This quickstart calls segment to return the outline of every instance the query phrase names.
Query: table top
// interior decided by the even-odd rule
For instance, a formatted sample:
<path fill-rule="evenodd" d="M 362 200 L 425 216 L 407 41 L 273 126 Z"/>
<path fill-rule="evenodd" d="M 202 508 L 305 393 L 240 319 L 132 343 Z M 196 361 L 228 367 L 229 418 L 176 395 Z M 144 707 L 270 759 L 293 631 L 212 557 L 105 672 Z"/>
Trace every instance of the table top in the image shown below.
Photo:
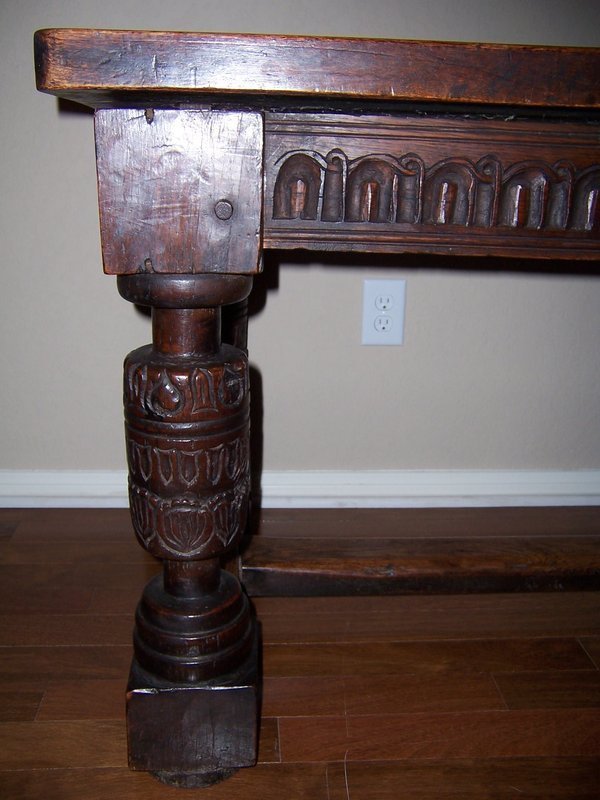
<path fill-rule="evenodd" d="M 46 29 L 35 33 L 36 76 L 39 90 L 96 107 L 126 105 L 143 107 L 151 99 L 155 105 L 200 102 L 213 95 L 269 107 L 274 97 L 285 98 L 292 107 L 357 100 L 361 102 L 471 104 L 524 108 L 591 109 L 600 107 L 600 49 L 463 43 L 174 32 L 67 29 Z"/>

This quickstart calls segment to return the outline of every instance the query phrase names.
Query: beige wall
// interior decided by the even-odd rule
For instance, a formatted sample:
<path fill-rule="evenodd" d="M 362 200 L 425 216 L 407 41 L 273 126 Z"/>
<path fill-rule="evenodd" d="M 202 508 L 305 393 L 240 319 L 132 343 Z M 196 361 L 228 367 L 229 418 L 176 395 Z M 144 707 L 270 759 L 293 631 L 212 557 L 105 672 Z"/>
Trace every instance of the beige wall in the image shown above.
<path fill-rule="evenodd" d="M 418 270 L 406 258 L 397 270 L 383 272 L 373 255 L 372 268 L 282 263 L 272 277 L 264 308 L 250 321 L 251 360 L 262 375 L 264 394 L 264 467 L 268 469 L 571 469 L 600 467 L 600 276 L 489 273 L 442 269 L 438 261 L 420 258 Z M 87 114 L 59 113 L 56 99 L 34 92 L 31 40 L 35 28 L 57 26 L 244 31 L 592 45 L 599 45 L 600 7 L 596 0 L 506 0 L 502 3 L 471 0 L 259 0 L 159 0 L 0 0 L 1 111 L 0 116 L 0 251 L 2 278 L 0 329 L 1 408 L 0 469 L 118 469 L 124 466 L 120 401 L 123 353 L 149 340 L 149 322 L 118 297 L 113 280 L 101 274 L 96 204 L 92 120 Z M 386 274 L 407 278 L 406 344 L 400 348 L 366 348 L 359 346 L 362 279 Z"/>

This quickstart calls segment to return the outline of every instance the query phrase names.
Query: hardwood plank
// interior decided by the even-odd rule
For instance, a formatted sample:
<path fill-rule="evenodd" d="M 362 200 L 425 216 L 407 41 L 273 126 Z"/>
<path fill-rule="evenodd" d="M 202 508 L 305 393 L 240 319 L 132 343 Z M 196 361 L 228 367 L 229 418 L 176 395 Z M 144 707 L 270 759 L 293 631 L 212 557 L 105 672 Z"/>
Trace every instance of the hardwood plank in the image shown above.
<path fill-rule="evenodd" d="M 344 714 L 346 689 L 344 682 L 337 677 L 321 677 L 317 676 L 303 677 L 268 677 L 264 678 L 263 689 L 262 714 L 272 717 L 287 716 L 304 716 L 308 715 L 323 716 Z"/>
<path fill-rule="evenodd" d="M 82 680 L 53 680 L 49 681 L 40 704 L 36 719 L 37 721 L 124 719 L 127 676 L 125 675 L 120 678 L 112 679 Z"/>
<path fill-rule="evenodd" d="M 140 586 L 140 592 L 150 579 L 160 572 L 161 566 L 157 560 L 144 553 L 145 559 L 137 561 L 106 563 L 98 560 L 73 564 L 72 569 L 74 579 L 93 587 L 98 591 L 103 590 L 110 592 L 115 589 L 121 589 Z"/>
<path fill-rule="evenodd" d="M 93 593 L 93 587 L 75 575 L 69 565 L 33 565 L 0 565 L 0 607 L 3 613 L 81 613 L 87 611 L 90 605 Z"/>
<path fill-rule="evenodd" d="M 22 512 L 17 509 L 12 509 L 0 508 L 0 541 L 10 541 L 13 537 L 16 530 L 22 518 Z"/>
<path fill-rule="evenodd" d="M 445 673 L 458 671 L 464 674 L 486 672 L 518 672 L 538 670 L 590 670 L 594 665 L 584 649 L 575 639 L 558 639 L 497 639 L 438 641 L 395 641 L 360 643 L 266 644 L 263 649 L 263 668 L 266 676 L 339 675 L 382 675 L 412 673 Z"/>
<path fill-rule="evenodd" d="M 316 644 L 263 644 L 262 659 L 264 675 L 268 677 L 327 676 L 343 675 L 343 663 L 344 655 L 343 646 L 335 644 L 318 643 Z"/>
<path fill-rule="evenodd" d="M 31 681 L 18 679 L 3 679 L 0 688 L 0 722 L 15 721 L 34 721 L 44 694 L 45 681 Z"/>
<path fill-rule="evenodd" d="M 207 797 L 311 798 L 322 800 L 396 800 L 399 791 L 416 798 L 478 800 L 514 797 L 539 800 L 592 799 L 597 797 L 600 714 L 597 703 L 600 656 L 600 592 L 376 597 L 255 598 L 263 632 L 265 685 L 258 768 L 243 771 L 222 785 L 202 792 Z M 123 562 L 125 539 L 115 536 L 113 551 L 98 549 L 94 536 L 73 530 L 67 541 L 73 564 L 26 564 L 26 540 L 16 542 L 24 564 L 5 565 L 7 581 L 0 591 L 14 613 L 3 607 L 0 620 L 0 750 L 11 740 L 0 766 L 0 796 L 65 800 L 85 793 L 86 798 L 181 796 L 144 774 L 127 771 L 124 750 L 124 690 L 130 664 L 133 615 L 143 584 L 156 569 L 155 561 Z M 60 606 L 71 594 L 79 601 L 74 611 Z M 4 540 L 5 553 L 17 553 L 11 538 Z M 34 523 L 27 533 L 36 547 Z M 42 550 L 49 541 L 39 534 Z"/>
<path fill-rule="evenodd" d="M 279 724 L 277 719 L 262 715 L 259 723 L 260 727 L 259 736 L 258 763 L 280 763 L 281 759 L 279 735 Z"/>
<path fill-rule="evenodd" d="M 94 589 L 89 611 L 93 614 L 129 615 L 133 621 L 133 615 L 138 603 L 144 587 L 148 581 L 146 580 L 139 580 L 129 585 L 112 588 L 105 586 L 99 586 Z"/>
<path fill-rule="evenodd" d="M 8 678 L 13 679 L 25 676 L 30 680 L 63 679 L 75 680 L 82 679 L 103 679 L 122 678 L 126 680 L 129 671 L 132 652 L 132 646 L 90 646 L 72 647 L 10 647 L 0 648 L 0 679 Z"/>
<path fill-rule="evenodd" d="M 408 539 L 469 538 L 516 538 L 584 536 L 600 537 L 600 506 L 576 507 L 527 507 L 461 508 L 313 509 L 262 509 L 253 526 L 253 536 L 275 538 L 341 538 Z"/>
<path fill-rule="evenodd" d="M 11 770 L 52 769 L 68 767 L 78 769 L 90 767 L 126 767 L 127 761 L 125 726 L 123 721 L 101 720 L 87 721 L 37 722 L 31 723 L 12 722 L 0 724 L 0 770 Z"/>
<path fill-rule="evenodd" d="M 0 772 L 0 788 L 6 797 L 33 800 L 82 800 L 82 787 L 85 787 L 85 800 L 105 800 L 111 796 L 122 800 L 179 800 L 190 797 L 201 797 L 207 800 L 280 800 L 284 797 L 288 800 L 330 800 L 326 784 L 326 765 L 319 764 L 286 765 L 280 764 L 260 764 L 255 767 L 241 770 L 225 782 L 198 792 L 186 791 L 165 786 L 146 773 L 132 772 L 125 768 L 85 769 L 40 769 L 28 772 Z"/>
<path fill-rule="evenodd" d="M 99 540 L 106 542 L 118 542 L 134 538 L 129 509 L 66 509 L 62 508 L 46 509 L 28 509 L 18 512 L 19 522 L 14 539 L 15 543 L 55 541 L 66 542 L 70 541 L 77 542 Z"/>
<path fill-rule="evenodd" d="M 572 671 L 532 673 L 495 674 L 495 680 L 508 708 L 513 709 L 556 708 L 578 708 L 595 707 L 600 709 L 600 670 L 591 671 Z"/>
<path fill-rule="evenodd" d="M 27 541 L 16 541 L 16 536 L 3 548 L 2 557 L 2 563 L 10 565 L 37 564 L 78 564 L 99 561 L 104 564 L 119 563 L 148 563 L 149 557 L 133 538 L 120 541 L 99 541 L 92 539 L 81 541 L 62 541 L 55 539 L 32 543 Z"/>
<path fill-rule="evenodd" d="M 378 760 L 410 758 L 486 758 L 556 756 L 600 756 L 600 714 L 595 710 L 536 710 L 400 714 L 369 716 L 283 718 L 279 720 L 281 753 L 283 762 L 347 760 Z"/>
<path fill-rule="evenodd" d="M 505 705 L 501 695 L 490 676 L 455 674 L 433 675 L 409 674 L 392 676 L 378 675 L 375 680 L 372 676 L 347 677 L 343 679 L 346 713 L 350 715 L 382 715 L 398 713 L 466 711 L 504 709 Z M 307 712 L 303 716 L 309 713 L 317 715 L 317 711 Z"/>
<path fill-rule="evenodd" d="M 445 640 L 454 639 L 579 637 L 596 636 L 600 628 L 600 592 L 574 592 L 573 593 L 433 596 L 429 597 L 313 598 L 256 598 L 254 603 L 261 621 L 263 641 L 267 643 L 341 642 L 400 640 Z"/>
<path fill-rule="evenodd" d="M 591 665 L 588 657 L 575 640 L 555 639 L 508 639 L 470 640 L 439 642 L 396 642 L 374 643 L 362 646 L 345 645 L 344 674 L 383 674 L 399 671 L 458 672 L 462 674 L 499 671 L 511 672 L 526 669 L 589 669 Z"/>
<path fill-rule="evenodd" d="M 600 635 L 595 637 L 589 637 L 581 639 L 582 645 L 597 668 L 600 669 Z"/>
<path fill-rule="evenodd" d="M 332 790 L 330 800 L 398 800 L 401 786 L 401 796 L 417 800 L 501 800 L 508 798 L 528 800 L 597 800 L 600 777 L 600 764 L 596 759 L 575 757 L 549 758 L 534 758 L 486 759 L 471 760 L 463 759 L 378 762 L 352 762 L 330 764 L 328 768 L 329 785 Z"/>
<path fill-rule="evenodd" d="M 19 646 L 24 647 L 95 645 L 130 645 L 132 638 L 134 605 L 127 614 L 0 614 L 0 646 Z"/>
<path fill-rule="evenodd" d="M 0 508 L 0 526 L 4 526 L 14 528 L 30 513 L 30 509 L 9 508 Z"/>
<path fill-rule="evenodd" d="M 414 594 L 591 589 L 600 585 L 600 536 L 475 538 L 399 539 L 328 538 L 321 539 L 257 537 L 245 548 L 242 559 L 242 580 L 249 594 L 260 596 L 279 595 L 283 596 L 385 594 Z"/>

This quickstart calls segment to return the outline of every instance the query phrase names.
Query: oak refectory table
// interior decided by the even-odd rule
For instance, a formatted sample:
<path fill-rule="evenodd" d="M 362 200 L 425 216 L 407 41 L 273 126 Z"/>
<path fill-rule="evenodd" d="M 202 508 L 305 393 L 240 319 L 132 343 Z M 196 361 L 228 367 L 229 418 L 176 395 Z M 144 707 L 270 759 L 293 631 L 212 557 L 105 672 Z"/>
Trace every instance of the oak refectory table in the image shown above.
<path fill-rule="evenodd" d="M 257 627 L 239 580 L 221 567 L 221 558 L 235 547 L 245 528 L 249 498 L 249 397 L 243 309 L 266 248 L 395 254 L 407 252 L 594 261 L 600 254 L 600 149 L 599 144 L 600 50 L 588 49 L 266 36 L 61 29 L 39 31 L 34 38 L 38 89 L 94 108 L 102 249 L 105 273 L 118 276 L 118 290 L 126 300 L 152 308 L 153 344 L 130 353 L 125 362 L 124 397 L 131 515 L 139 543 L 164 563 L 163 574 L 147 585 L 136 612 L 133 661 L 126 700 L 130 767 L 151 772 L 168 784 L 203 787 L 255 762 L 259 695 Z M 236 304 L 237 318 L 228 343 L 221 342 L 221 307 Z"/>

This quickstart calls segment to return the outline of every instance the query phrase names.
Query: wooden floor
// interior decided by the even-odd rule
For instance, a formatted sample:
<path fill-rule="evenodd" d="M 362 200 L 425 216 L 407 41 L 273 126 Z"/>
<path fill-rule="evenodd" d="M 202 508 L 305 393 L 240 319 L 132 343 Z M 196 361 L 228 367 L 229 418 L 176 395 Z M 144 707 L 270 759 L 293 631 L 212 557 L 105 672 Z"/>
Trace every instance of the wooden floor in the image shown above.
<path fill-rule="evenodd" d="M 131 652 L 132 615 L 143 586 L 157 567 L 135 542 L 126 511 L 119 510 L 0 511 L 0 797 L 53 800 L 146 800 L 201 797 L 207 800 L 483 800 L 493 798 L 598 800 L 600 793 L 600 591 L 447 594 L 364 597 L 255 597 L 264 643 L 264 697 L 259 766 L 241 771 L 226 783 L 206 790 L 174 790 L 127 770 L 123 699 Z M 548 510 L 548 525 L 531 535 L 552 535 L 552 509 Z M 578 529 L 574 541 L 583 535 L 598 544 L 597 531 Z M 264 512 L 266 530 L 277 522 L 277 512 Z"/>

